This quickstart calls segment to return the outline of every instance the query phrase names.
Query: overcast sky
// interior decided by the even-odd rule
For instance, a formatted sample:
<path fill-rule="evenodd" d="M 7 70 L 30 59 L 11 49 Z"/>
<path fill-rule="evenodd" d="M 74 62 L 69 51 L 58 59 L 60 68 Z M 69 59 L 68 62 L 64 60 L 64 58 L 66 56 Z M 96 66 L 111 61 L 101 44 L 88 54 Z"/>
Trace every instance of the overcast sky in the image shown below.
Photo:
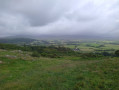
<path fill-rule="evenodd" d="M 119 0 L 0 0 L 0 36 L 19 35 L 78 35 L 82 35 L 87 36 L 85 35 L 92 36 L 109 36 L 118 37 L 119 35 Z"/>

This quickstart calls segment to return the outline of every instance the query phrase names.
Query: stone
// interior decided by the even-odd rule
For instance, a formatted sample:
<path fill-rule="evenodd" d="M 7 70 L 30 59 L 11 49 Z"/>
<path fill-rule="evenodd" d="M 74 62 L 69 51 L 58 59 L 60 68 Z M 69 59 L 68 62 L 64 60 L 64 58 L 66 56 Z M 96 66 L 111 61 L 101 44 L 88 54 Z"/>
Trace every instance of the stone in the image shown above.
<path fill-rule="evenodd" d="M 4 62 L 0 61 L 0 65 L 1 64 Z"/>

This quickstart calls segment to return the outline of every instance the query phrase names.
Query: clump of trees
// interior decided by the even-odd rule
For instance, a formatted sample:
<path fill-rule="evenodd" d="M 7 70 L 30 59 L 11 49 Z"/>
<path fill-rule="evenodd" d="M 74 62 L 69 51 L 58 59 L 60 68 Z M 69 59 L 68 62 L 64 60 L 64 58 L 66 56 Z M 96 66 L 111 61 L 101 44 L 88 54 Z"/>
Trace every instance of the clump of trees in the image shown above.
<path fill-rule="evenodd" d="M 22 50 L 23 48 L 14 44 L 0 44 L 0 49 L 13 50 Z"/>
<path fill-rule="evenodd" d="M 102 55 L 105 56 L 112 56 L 112 54 L 107 52 L 102 52 Z"/>
<path fill-rule="evenodd" d="M 63 56 L 73 56 L 71 55 L 78 56 L 84 58 L 90 58 L 94 57 L 92 58 L 107 56 L 119 56 L 119 50 L 115 51 L 114 55 L 113 53 L 110 53 L 105 51 L 101 53 L 81 53 L 73 51 L 72 49 L 60 46 L 37 46 L 23 45 L 21 46 L 13 44 L 0 44 L 0 49 L 13 50 L 17 50 L 28 51 L 32 52 L 31 56 L 36 57 L 41 57 L 39 56 L 54 58 L 59 58 Z"/>
<path fill-rule="evenodd" d="M 31 46 L 30 45 L 31 51 L 35 51 L 39 53 L 41 56 L 46 57 L 54 58 L 58 58 L 65 55 L 65 56 L 68 55 L 75 55 L 75 52 L 72 50 L 68 48 L 57 46 L 59 47 L 53 46 Z"/>
<path fill-rule="evenodd" d="M 69 55 L 75 55 L 75 52 L 69 48 L 59 46 L 55 47 L 57 46 L 35 46 L 25 45 L 21 46 L 13 44 L 0 44 L 0 49 L 13 50 L 17 50 L 28 51 L 32 52 L 31 56 L 36 57 L 44 56 L 45 57 L 56 58 L 60 58 L 58 57 L 63 56 L 66 55 L 64 56 Z"/>
<path fill-rule="evenodd" d="M 89 53 L 80 53 L 80 57 L 88 59 L 90 58 L 94 58 L 107 57 L 115 57 L 115 54 L 114 53 L 110 53 L 105 51 L 106 52 L 101 52 Z"/>
<path fill-rule="evenodd" d="M 96 58 L 103 57 L 102 53 L 82 53 L 81 52 L 80 57 L 88 59 L 91 58 Z"/>
<path fill-rule="evenodd" d="M 115 53 L 116 56 L 119 56 L 119 50 L 116 50 Z"/>

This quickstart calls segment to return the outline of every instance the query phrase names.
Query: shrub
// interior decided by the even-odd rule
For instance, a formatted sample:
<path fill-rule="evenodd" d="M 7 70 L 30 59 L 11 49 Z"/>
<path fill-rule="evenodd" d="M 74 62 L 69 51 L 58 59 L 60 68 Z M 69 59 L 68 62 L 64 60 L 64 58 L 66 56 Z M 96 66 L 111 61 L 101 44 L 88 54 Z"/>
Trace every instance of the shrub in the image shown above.
<path fill-rule="evenodd" d="M 52 58 L 59 58 L 61 57 L 56 54 L 49 54 L 49 57 Z"/>
<path fill-rule="evenodd" d="M 47 57 L 49 55 L 47 53 L 43 52 L 42 54 L 41 52 L 41 56 Z"/>
<path fill-rule="evenodd" d="M 103 52 L 102 55 L 105 56 L 111 56 L 111 54 L 107 52 Z"/>
<path fill-rule="evenodd" d="M 116 56 L 119 56 L 119 50 L 116 50 L 115 53 Z"/>
<path fill-rule="evenodd" d="M 40 57 L 40 54 L 37 52 L 33 52 L 31 56 L 36 57 Z"/>
<path fill-rule="evenodd" d="M 82 53 L 81 56 L 83 58 L 93 58 L 94 56 L 94 58 L 99 56 L 99 55 L 91 53 Z"/>

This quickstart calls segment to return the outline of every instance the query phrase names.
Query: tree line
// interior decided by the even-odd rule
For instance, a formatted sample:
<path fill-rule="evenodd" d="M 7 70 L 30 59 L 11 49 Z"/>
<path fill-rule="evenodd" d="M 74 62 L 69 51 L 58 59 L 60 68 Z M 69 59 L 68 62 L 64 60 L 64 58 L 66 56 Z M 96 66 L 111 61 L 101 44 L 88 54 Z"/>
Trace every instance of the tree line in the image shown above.
<path fill-rule="evenodd" d="M 37 57 L 41 57 L 39 56 L 48 57 L 55 58 L 59 58 L 63 56 L 70 56 L 74 55 L 75 56 L 79 56 L 84 58 L 87 57 L 85 58 L 93 57 L 108 56 L 119 56 L 119 50 L 116 50 L 115 53 L 111 54 L 113 53 L 104 52 L 100 53 L 82 53 L 73 51 L 72 49 L 61 46 L 37 46 L 25 45 L 25 44 L 21 46 L 20 45 L 12 44 L 0 44 L 0 49 L 11 50 L 19 50 L 32 52 L 32 55 L 30 56 Z"/>

